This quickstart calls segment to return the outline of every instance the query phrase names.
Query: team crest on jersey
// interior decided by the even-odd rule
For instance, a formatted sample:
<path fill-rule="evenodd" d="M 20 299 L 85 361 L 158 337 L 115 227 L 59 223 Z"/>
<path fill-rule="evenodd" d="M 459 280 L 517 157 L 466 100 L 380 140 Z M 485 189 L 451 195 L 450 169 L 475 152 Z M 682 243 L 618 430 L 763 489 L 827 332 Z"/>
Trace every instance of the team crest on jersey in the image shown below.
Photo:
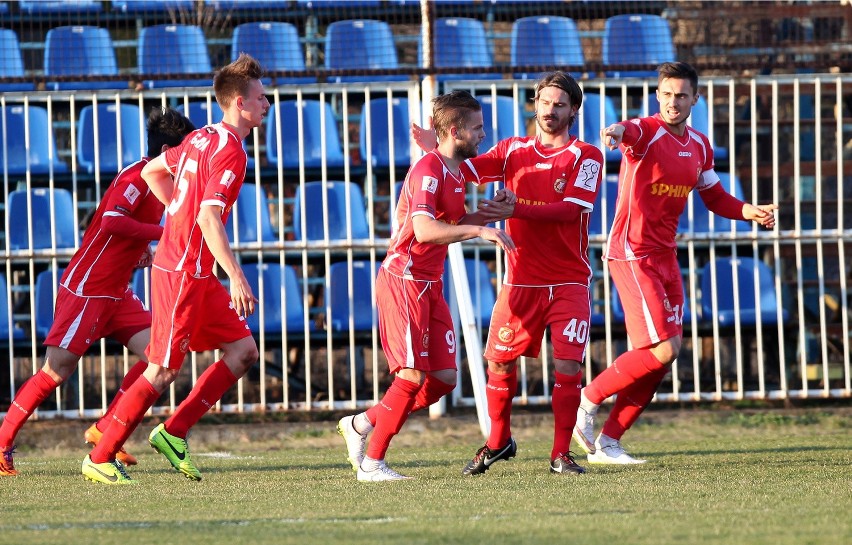
<path fill-rule="evenodd" d="M 179 349 L 182 353 L 186 353 L 188 351 L 189 347 L 189 338 L 185 338 L 180 342 Z"/>
<path fill-rule="evenodd" d="M 428 349 L 429 345 L 429 333 L 425 332 L 422 337 L 422 345 L 424 349 Z"/>
<path fill-rule="evenodd" d="M 133 184 L 129 184 L 124 193 L 124 196 L 130 204 L 134 204 L 137 199 L 141 194 L 140 190 L 136 188 Z"/>
<path fill-rule="evenodd" d="M 235 180 L 236 176 L 232 171 L 226 170 L 223 174 L 221 179 L 220 184 L 226 186 L 226 188 L 230 186 Z"/>
<path fill-rule="evenodd" d="M 438 184 L 438 179 L 430 176 L 424 176 L 422 179 L 421 190 L 431 192 L 429 193 L 435 194 L 437 190 Z"/>
<path fill-rule="evenodd" d="M 672 308 L 670 303 L 667 297 L 663 300 L 664 309 L 665 307 L 666 312 L 672 312 Z"/>
<path fill-rule="evenodd" d="M 596 191 L 598 179 L 601 168 L 601 163 L 593 159 L 586 159 L 581 163 L 579 170 L 574 186 L 589 191 Z"/>
<path fill-rule="evenodd" d="M 554 190 L 558 193 L 563 193 L 566 185 L 567 185 L 567 181 L 563 178 L 559 178 L 555 181 L 554 186 Z"/>
<path fill-rule="evenodd" d="M 514 338 L 515 334 L 514 330 L 507 326 L 502 326 L 498 332 L 498 338 L 501 342 L 506 343 L 512 342 Z"/>

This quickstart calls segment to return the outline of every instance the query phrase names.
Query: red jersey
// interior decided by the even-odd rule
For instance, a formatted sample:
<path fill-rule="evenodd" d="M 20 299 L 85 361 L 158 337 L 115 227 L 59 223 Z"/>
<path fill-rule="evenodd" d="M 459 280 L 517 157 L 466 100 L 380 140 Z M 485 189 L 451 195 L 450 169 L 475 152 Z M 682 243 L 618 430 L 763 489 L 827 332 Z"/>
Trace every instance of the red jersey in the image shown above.
<path fill-rule="evenodd" d="M 215 260 L 205 242 L 197 221 L 201 206 L 218 206 L 222 208 L 222 220 L 224 224 L 238 195 L 245 176 L 247 158 L 240 139 L 233 129 L 221 122 L 197 130 L 189 134 L 180 145 L 171 148 L 159 156 L 176 181 L 172 201 L 166 209 L 166 219 L 164 233 L 155 255 L 154 266 L 167 271 L 184 271 L 196 277 L 211 275 Z"/>
<path fill-rule="evenodd" d="M 126 167 L 118 174 L 104 194 L 101 201 L 86 230 L 80 247 L 72 258 L 59 283 L 77 296 L 123 298 L 134 268 L 151 240 L 143 238 L 133 238 L 108 234 L 101 228 L 104 216 L 128 216 L 139 222 L 157 225 L 162 218 L 164 207 L 152 193 L 141 177 L 141 171 L 150 159 L 145 158 Z"/>
<path fill-rule="evenodd" d="M 714 170 L 714 161 L 712 148 L 706 136 L 688 126 L 682 137 L 672 133 L 659 115 L 622 122 L 626 128 L 621 146 L 623 151 L 616 208 L 605 257 L 612 260 L 630 260 L 644 257 L 652 253 L 676 248 L 676 236 L 679 218 L 686 206 L 689 192 L 696 188 L 700 191 L 709 188 L 720 180 Z M 623 142 L 633 142 L 629 146 Z"/>
<path fill-rule="evenodd" d="M 426 215 L 434 219 L 455 225 L 466 215 L 465 200 L 466 184 L 474 179 L 468 163 L 460 164 L 460 176 L 456 177 L 446 165 L 437 151 L 433 150 L 422 157 L 411 167 L 406 177 L 397 207 L 389 249 L 382 266 L 392 274 L 411 279 L 432 281 L 441 279 L 447 254 L 447 244 L 421 243 L 415 237 L 411 218 L 417 215 Z"/>
<path fill-rule="evenodd" d="M 505 187 L 516 193 L 519 203 L 531 205 L 545 205 L 567 200 L 586 209 L 578 221 L 560 222 L 510 218 L 506 222 L 506 230 L 515 242 L 517 252 L 507 253 L 508 263 L 505 283 L 518 286 L 548 286 L 573 283 L 589 286 L 593 275 L 588 256 L 588 223 L 600 185 L 603 157 L 599 149 L 575 138 L 561 148 L 544 148 L 536 137 L 513 137 L 501 141 L 486 153 L 470 160 L 480 183 L 504 181 Z"/>

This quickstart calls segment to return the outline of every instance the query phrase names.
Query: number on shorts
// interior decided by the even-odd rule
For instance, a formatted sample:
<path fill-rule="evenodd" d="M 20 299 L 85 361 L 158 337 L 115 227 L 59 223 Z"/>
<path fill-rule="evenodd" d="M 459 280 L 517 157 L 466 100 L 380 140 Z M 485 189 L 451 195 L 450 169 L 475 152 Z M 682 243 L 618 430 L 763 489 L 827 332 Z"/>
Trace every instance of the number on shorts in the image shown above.
<path fill-rule="evenodd" d="M 588 322 L 584 320 L 579 321 L 575 318 L 570 320 L 563 331 L 563 335 L 567 338 L 568 342 L 573 343 L 584 344 L 587 340 L 589 329 Z"/>
<path fill-rule="evenodd" d="M 448 353 L 453 355 L 456 351 L 456 343 L 453 330 L 447 330 L 445 337 L 448 347 Z"/>

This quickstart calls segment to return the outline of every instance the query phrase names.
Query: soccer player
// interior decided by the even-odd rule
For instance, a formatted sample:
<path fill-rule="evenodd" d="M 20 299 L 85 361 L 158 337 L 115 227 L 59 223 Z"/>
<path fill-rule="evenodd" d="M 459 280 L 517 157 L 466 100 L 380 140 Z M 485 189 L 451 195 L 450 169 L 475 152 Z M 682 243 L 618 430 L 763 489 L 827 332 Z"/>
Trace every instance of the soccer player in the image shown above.
<path fill-rule="evenodd" d="M 166 457 L 172 466 L 191 480 L 200 481 L 201 474 L 192 461 L 186 441 L 188 431 L 258 359 L 258 349 L 244 318 L 254 312 L 257 300 L 230 247 L 224 224 L 241 188 L 245 175 L 247 158 L 241 142 L 252 129 L 261 125 L 270 107 L 261 80 L 263 71 L 259 63 L 248 55 L 243 54 L 215 75 L 213 89 L 224 114 L 222 122 L 206 126 L 191 133 L 180 145 L 170 149 L 143 169 L 142 176 L 156 197 L 167 206 L 165 229 L 154 260 L 152 275 L 152 322 L 151 341 L 146 351 L 150 362 L 140 378 L 128 389 L 115 410 L 112 422 L 97 445 L 83 461 L 82 472 L 89 480 L 109 484 L 134 484 L 116 458 L 116 453 L 142 419 L 147 410 L 175 379 L 188 351 L 221 349 L 224 355 L 201 375 L 187 397 L 166 422 L 155 427 L 148 437 L 151 446 Z M 214 261 L 230 278 L 230 295 L 213 272 Z"/>
<path fill-rule="evenodd" d="M 685 208 L 689 192 L 695 188 L 709 210 L 730 219 L 754 221 L 769 229 L 775 226 L 774 204 L 756 206 L 736 199 L 722 188 L 714 168 L 713 151 L 707 137 L 686 124 L 698 96 L 698 75 L 694 68 L 683 62 L 670 62 L 659 65 L 657 97 L 661 112 L 653 116 L 616 123 L 601 130 L 601 139 L 612 150 L 620 146 L 623 152 L 616 209 L 605 255 L 625 313 L 626 327 L 633 349 L 623 354 L 582 390 L 574 436 L 581 448 L 588 453 L 588 462 L 602 464 L 631 464 L 644 463 L 625 452 L 619 440 L 650 402 L 681 348 L 684 294 L 675 241 L 679 217 Z M 595 415 L 601 402 L 618 393 L 614 407 L 598 438 L 594 438 Z"/>
<path fill-rule="evenodd" d="M 589 341 L 591 268 L 588 257 L 588 225 L 601 180 L 602 152 L 595 147 L 580 141 L 569 134 L 582 104 L 582 90 L 571 76 L 563 72 L 545 74 L 535 87 L 536 136 L 504 139 L 486 153 L 470 160 L 478 176 L 477 183 L 502 182 L 518 201 L 482 201 L 480 211 L 487 220 L 493 220 L 492 213 L 509 216 L 505 226 L 519 250 L 509 255 L 506 278 L 493 310 L 485 353 L 489 365 L 486 392 L 491 429 L 488 439 L 462 471 L 465 476 L 485 473 L 494 462 L 514 457 L 517 451 L 510 426 L 512 400 L 517 390 L 517 360 L 519 356 L 538 357 L 545 328 L 549 327 L 554 351 L 555 378 L 552 399 L 554 418 L 554 437 L 550 459 L 550 472 L 571 475 L 586 472 L 574 460 L 569 450 L 578 404 L 582 378 L 581 365 Z M 432 143 L 432 133 L 414 125 L 412 133 L 419 145 L 428 148 Z"/>
<path fill-rule="evenodd" d="M 164 229 L 159 225 L 165 208 L 148 189 L 140 174 L 146 164 L 162 152 L 177 144 L 195 128 L 189 120 L 175 110 L 165 108 L 153 110 L 147 121 L 147 138 L 148 156 L 122 170 L 104 194 L 86 229 L 79 249 L 75 252 L 60 281 L 53 324 L 44 343 L 47 347 L 44 365 L 35 375 L 25 382 L 17 393 L 0 427 L 0 475 L 12 476 L 17 474 L 13 459 L 15 438 L 27 419 L 55 388 L 67 380 L 76 368 L 81 357 L 92 344 L 105 337 L 116 339 L 140 358 L 129 370 L 105 415 L 85 432 L 86 441 L 94 444 L 98 442 L 123 394 L 145 369 L 148 361 L 144 353 L 150 337 L 151 315 L 128 285 L 134 268 L 150 266 L 152 257 L 148 242 L 159 239 Z M 117 458 L 127 465 L 136 464 L 136 459 L 122 448 L 117 453 Z"/>
<path fill-rule="evenodd" d="M 337 429 L 345 439 L 349 460 L 355 470 L 359 481 L 385 481 L 409 479 L 385 465 L 385 455 L 392 439 L 401 429 L 410 412 L 427 407 L 454 389 L 456 382 L 455 352 L 457 348 L 451 316 L 443 295 L 442 278 L 448 244 L 479 237 L 495 243 L 511 254 L 515 247 L 509 235 L 502 230 L 485 226 L 478 213 L 465 213 L 465 185 L 476 178 L 465 160 L 475 156 L 484 137 L 482 112 L 479 102 L 466 91 L 454 91 L 433 99 L 433 119 L 440 143 L 411 167 L 405 180 L 394 224 L 390 247 L 378 275 L 376 286 L 381 341 L 394 380 L 380 402 L 365 412 L 342 418 Z M 372 436 L 367 447 L 367 435 L 372 431 Z"/>

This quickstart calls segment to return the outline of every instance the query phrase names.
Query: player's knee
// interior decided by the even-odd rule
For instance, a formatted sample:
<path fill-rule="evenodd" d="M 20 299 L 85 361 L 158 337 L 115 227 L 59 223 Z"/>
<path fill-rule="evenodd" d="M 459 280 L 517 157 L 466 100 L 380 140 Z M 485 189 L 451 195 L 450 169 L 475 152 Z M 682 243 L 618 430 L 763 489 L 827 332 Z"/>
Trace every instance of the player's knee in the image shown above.
<path fill-rule="evenodd" d="M 488 369 L 491 373 L 500 374 L 508 374 L 512 373 L 515 369 L 516 363 L 516 359 L 508 362 L 497 362 L 488 360 Z"/>
<path fill-rule="evenodd" d="M 656 346 L 653 351 L 658 360 L 665 365 L 671 365 L 677 358 L 681 348 L 681 339 L 676 337 L 675 338 L 667 339 Z"/>

